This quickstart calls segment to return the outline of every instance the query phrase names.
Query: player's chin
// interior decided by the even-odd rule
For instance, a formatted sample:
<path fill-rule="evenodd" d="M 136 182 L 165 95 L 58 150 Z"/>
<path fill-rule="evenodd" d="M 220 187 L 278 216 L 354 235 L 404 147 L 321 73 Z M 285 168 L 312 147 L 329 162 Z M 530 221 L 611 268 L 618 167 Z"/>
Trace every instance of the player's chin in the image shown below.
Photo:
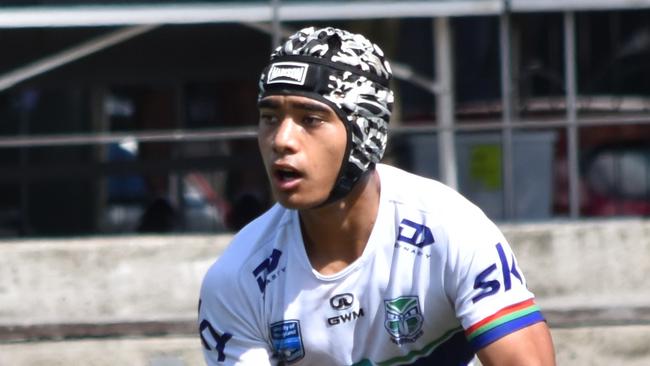
<path fill-rule="evenodd" d="M 322 197 L 306 197 L 302 195 L 295 193 L 291 194 L 287 194 L 283 192 L 274 192 L 275 199 L 279 204 L 288 209 L 301 210 L 306 210 L 311 209 L 317 207 L 322 204 L 326 199 Z"/>

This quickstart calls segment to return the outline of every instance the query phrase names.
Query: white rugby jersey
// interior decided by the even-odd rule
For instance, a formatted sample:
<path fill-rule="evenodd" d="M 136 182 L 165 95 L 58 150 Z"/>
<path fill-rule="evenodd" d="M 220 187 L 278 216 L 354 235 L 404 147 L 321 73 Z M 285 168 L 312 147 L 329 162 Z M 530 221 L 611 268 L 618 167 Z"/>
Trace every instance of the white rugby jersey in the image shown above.
<path fill-rule="evenodd" d="M 207 273 L 202 286 L 199 307 L 199 329 L 206 361 L 210 365 L 469 365 L 476 351 L 505 335 L 544 319 L 534 301 L 509 245 L 500 231 L 479 209 L 455 191 L 438 182 L 420 177 L 386 165 L 377 165 L 381 186 L 378 216 L 366 247 L 361 257 L 337 274 L 325 276 L 311 268 L 303 243 L 297 211 L 276 205 L 237 234 L 228 248 Z"/>

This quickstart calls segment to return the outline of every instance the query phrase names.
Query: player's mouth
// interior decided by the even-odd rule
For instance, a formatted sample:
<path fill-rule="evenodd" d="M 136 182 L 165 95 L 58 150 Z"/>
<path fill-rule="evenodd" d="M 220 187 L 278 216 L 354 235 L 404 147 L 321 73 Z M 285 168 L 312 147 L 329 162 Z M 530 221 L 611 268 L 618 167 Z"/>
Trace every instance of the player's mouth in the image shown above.
<path fill-rule="evenodd" d="M 272 169 L 272 173 L 274 184 L 281 190 L 288 190 L 295 189 L 300 182 L 303 177 L 303 174 L 295 168 L 289 165 L 279 164 L 274 164 Z"/>

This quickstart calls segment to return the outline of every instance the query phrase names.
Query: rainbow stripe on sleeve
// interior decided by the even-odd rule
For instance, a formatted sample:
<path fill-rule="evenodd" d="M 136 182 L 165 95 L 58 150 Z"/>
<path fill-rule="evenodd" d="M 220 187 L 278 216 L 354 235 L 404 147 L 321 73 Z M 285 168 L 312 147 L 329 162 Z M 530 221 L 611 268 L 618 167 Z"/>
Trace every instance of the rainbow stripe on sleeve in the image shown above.
<path fill-rule="evenodd" d="M 534 299 L 531 299 L 509 306 L 482 320 L 469 327 L 465 332 L 466 337 L 474 350 L 477 351 L 500 338 L 506 335 L 533 324 L 545 320 L 540 311 L 539 307 L 534 303 Z"/>

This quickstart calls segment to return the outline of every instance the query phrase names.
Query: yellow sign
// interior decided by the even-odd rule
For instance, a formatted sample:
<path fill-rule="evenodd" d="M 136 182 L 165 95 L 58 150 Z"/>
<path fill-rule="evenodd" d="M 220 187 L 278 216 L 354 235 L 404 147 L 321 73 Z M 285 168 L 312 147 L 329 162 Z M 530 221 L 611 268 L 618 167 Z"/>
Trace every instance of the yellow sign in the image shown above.
<path fill-rule="evenodd" d="M 491 191 L 502 189 L 502 150 L 500 145 L 496 144 L 480 144 L 471 147 L 470 154 L 470 177 L 473 182 L 479 183 L 484 190 Z"/>

